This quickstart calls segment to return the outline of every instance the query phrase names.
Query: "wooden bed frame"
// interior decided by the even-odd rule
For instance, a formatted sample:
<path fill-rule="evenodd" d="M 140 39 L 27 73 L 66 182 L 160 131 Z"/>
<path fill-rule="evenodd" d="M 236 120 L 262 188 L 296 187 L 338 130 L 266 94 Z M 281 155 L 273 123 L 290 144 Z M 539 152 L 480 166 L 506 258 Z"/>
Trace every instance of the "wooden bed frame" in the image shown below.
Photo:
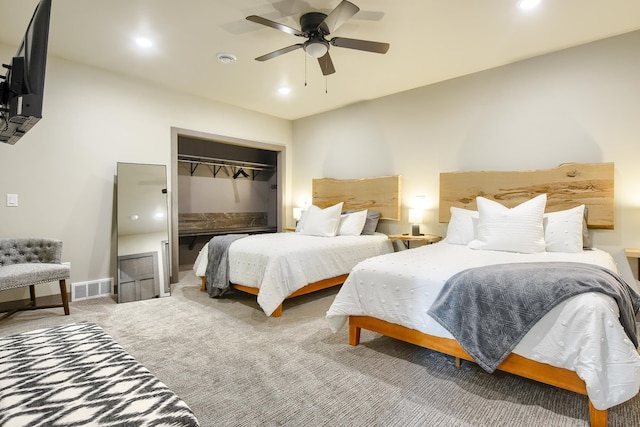
<path fill-rule="evenodd" d="M 380 219 L 395 220 L 400 220 L 401 210 L 401 176 L 385 176 L 369 178 L 341 180 L 329 178 L 313 179 L 312 184 L 313 198 L 311 203 L 321 208 L 328 207 L 343 201 L 343 210 L 362 210 L 366 209 L 381 212 Z M 344 274 L 338 276 L 311 283 L 289 295 L 286 299 L 292 298 L 343 284 L 349 274 Z M 231 287 L 237 290 L 258 296 L 259 288 L 232 283 Z M 281 303 L 271 315 L 271 317 L 281 317 L 283 308 Z M 201 290 L 206 290 L 206 278 L 201 276 Z"/>
<path fill-rule="evenodd" d="M 440 174 L 440 222 L 449 222 L 451 206 L 475 210 L 475 196 L 480 195 L 497 201 L 511 207 L 539 194 L 547 193 L 549 212 L 570 208 L 584 203 L 588 209 L 587 225 L 591 228 L 613 229 L 613 191 L 614 163 L 587 164 L 569 163 L 550 170 L 519 172 L 466 172 L 444 173 Z M 403 326 L 366 316 L 349 316 L 349 343 L 354 346 L 359 345 L 361 328 L 456 357 L 457 367 L 460 359 L 475 361 L 455 340 L 432 336 Z M 587 396 L 586 385 L 576 372 L 542 363 L 511 353 L 497 369 Z M 589 399 L 589 415 L 591 427 L 606 427 L 608 410 L 597 410 Z"/>
<path fill-rule="evenodd" d="M 309 284 L 289 295 L 286 299 L 288 299 L 310 293 L 335 286 L 343 284 L 349 274 L 342 275 Z M 235 284 L 230 285 L 235 289 L 257 296 L 260 288 L 256 288 Z M 280 304 L 272 314 L 271 317 L 280 317 L 282 314 L 282 310 L 283 304 Z"/>
<path fill-rule="evenodd" d="M 378 319 L 366 316 L 349 316 L 349 345 L 357 346 L 360 341 L 360 333 L 362 328 L 429 349 L 456 357 L 456 366 L 459 366 L 459 359 L 475 362 L 473 358 L 465 352 L 455 340 L 437 337 Z M 513 353 L 511 353 L 498 367 L 497 369 L 520 376 L 581 394 L 587 395 L 586 386 L 574 371 L 555 367 L 528 359 Z M 607 410 L 597 410 L 589 400 L 590 427 L 605 427 L 607 423 Z"/>

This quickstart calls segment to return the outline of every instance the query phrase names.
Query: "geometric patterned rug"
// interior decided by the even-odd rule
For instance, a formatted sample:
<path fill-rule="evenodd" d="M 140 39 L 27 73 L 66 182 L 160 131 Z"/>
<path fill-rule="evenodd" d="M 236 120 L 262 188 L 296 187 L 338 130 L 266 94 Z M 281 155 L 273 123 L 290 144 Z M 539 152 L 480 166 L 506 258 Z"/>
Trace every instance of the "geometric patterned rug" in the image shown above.
<path fill-rule="evenodd" d="M 80 322 L 0 338 L 0 426 L 199 426 L 198 422 L 188 405 L 130 355 L 100 327 L 90 322 Z"/>

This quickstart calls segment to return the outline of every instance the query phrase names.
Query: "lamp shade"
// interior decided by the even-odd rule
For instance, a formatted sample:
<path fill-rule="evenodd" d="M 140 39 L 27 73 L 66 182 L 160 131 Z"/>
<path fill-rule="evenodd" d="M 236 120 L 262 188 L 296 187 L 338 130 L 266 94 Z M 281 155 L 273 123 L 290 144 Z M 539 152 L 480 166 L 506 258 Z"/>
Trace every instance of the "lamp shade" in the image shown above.
<path fill-rule="evenodd" d="M 302 212 L 302 208 L 293 208 L 293 218 L 297 221 L 301 218 Z"/>
<path fill-rule="evenodd" d="M 409 209 L 409 223 L 414 224 L 418 224 L 423 222 L 423 212 L 425 212 L 421 209 Z"/>

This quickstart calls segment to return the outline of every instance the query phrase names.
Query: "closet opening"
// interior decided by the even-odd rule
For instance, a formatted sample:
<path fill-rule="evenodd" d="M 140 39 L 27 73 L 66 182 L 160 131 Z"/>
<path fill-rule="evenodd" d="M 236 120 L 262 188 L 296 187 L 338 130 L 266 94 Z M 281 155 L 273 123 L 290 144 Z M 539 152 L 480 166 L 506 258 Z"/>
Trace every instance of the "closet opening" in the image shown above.
<path fill-rule="evenodd" d="M 244 233 L 255 234 L 281 231 L 284 153 L 285 147 L 281 146 L 179 129 L 172 129 L 172 163 L 171 196 L 172 224 L 171 283 L 179 282 L 179 271 L 191 269 L 200 250 L 215 235 Z"/>

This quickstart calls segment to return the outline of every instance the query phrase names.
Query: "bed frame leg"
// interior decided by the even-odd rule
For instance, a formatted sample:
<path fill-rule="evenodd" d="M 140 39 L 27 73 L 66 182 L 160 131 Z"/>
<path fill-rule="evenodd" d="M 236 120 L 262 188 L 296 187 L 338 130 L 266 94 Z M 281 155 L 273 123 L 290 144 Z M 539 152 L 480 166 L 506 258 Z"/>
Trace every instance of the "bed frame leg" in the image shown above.
<path fill-rule="evenodd" d="M 592 404 L 591 400 L 589 398 L 589 405 L 590 427 L 606 427 L 608 423 L 608 410 L 599 410 L 595 408 Z"/>
<path fill-rule="evenodd" d="M 360 341 L 361 328 L 357 326 L 350 324 L 349 325 L 349 344 L 353 346 L 355 346 L 359 345 Z"/>
<path fill-rule="evenodd" d="M 199 290 L 203 291 L 206 291 L 206 279 L 203 275 L 203 277 L 201 277 L 201 289 Z"/>
<path fill-rule="evenodd" d="M 461 366 L 461 362 L 462 364 L 461 358 L 457 357 L 453 358 L 455 359 L 455 366 L 456 368 L 460 368 Z"/>
<path fill-rule="evenodd" d="M 276 309 L 272 312 L 271 317 L 281 317 L 283 309 L 283 307 L 281 303 Z"/>

